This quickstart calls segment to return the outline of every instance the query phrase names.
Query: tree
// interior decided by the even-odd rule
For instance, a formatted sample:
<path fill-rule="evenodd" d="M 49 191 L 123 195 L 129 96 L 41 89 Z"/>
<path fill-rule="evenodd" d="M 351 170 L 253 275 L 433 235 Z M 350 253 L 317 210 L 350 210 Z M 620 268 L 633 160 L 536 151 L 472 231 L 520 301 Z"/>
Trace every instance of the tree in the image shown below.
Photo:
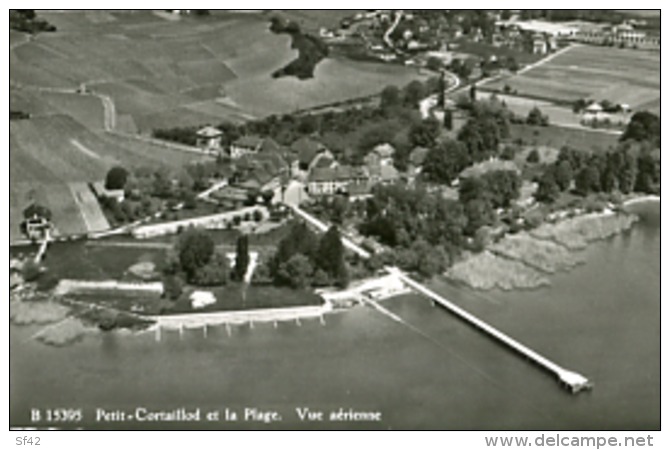
<path fill-rule="evenodd" d="M 286 263 L 282 263 L 280 267 L 280 272 L 289 285 L 296 289 L 302 289 L 311 284 L 311 277 L 314 270 L 312 265 L 308 257 L 302 254 L 296 254 L 289 259 Z"/>
<path fill-rule="evenodd" d="M 565 160 L 557 162 L 555 173 L 555 179 L 556 183 L 561 191 L 567 190 L 570 186 L 572 182 L 574 177 L 574 173 L 571 166 L 569 162 Z"/>
<path fill-rule="evenodd" d="M 394 85 L 389 85 L 384 88 L 381 93 L 380 107 L 384 110 L 401 105 L 401 94 L 399 88 Z"/>
<path fill-rule="evenodd" d="M 430 117 L 421 122 L 411 126 L 409 132 L 409 138 L 410 142 L 413 147 L 420 146 L 429 148 L 434 146 L 436 140 L 440 133 L 440 125 L 436 118 Z"/>
<path fill-rule="evenodd" d="M 537 149 L 533 149 L 528 155 L 525 160 L 529 163 L 533 163 L 534 164 L 539 162 L 540 161 L 540 157 L 539 153 Z"/>
<path fill-rule="evenodd" d="M 437 104 L 438 107 L 444 110 L 446 102 L 445 95 L 446 88 L 445 77 L 445 73 L 441 72 L 437 85 L 437 93 L 438 97 Z"/>
<path fill-rule="evenodd" d="M 495 219 L 495 213 L 489 201 L 482 198 L 475 198 L 466 203 L 465 210 L 467 221 L 467 225 L 465 229 L 466 233 L 472 236 L 483 226 L 491 225 Z"/>
<path fill-rule="evenodd" d="M 537 107 L 533 107 L 529 113 L 526 119 L 526 123 L 533 126 L 548 126 L 549 122 L 548 116 L 542 114 L 541 110 Z"/>
<path fill-rule="evenodd" d="M 323 270 L 335 280 L 339 280 L 345 276 L 346 267 L 344 259 L 344 249 L 338 228 L 332 225 L 322 237 L 319 243 L 318 251 L 316 254 L 316 260 L 317 266 Z"/>
<path fill-rule="evenodd" d="M 426 62 L 426 67 L 430 70 L 437 72 L 440 71 L 443 67 L 443 63 L 441 59 L 435 56 L 430 56 Z"/>
<path fill-rule="evenodd" d="M 585 196 L 591 192 L 597 192 L 601 190 L 600 181 L 600 174 L 597 169 L 591 166 L 586 166 L 579 171 L 575 179 L 575 188 L 578 193 Z"/>
<path fill-rule="evenodd" d="M 485 180 L 480 177 L 469 177 L 461 181 L 459 188 L 459 201 L 464 204 L 466 204 L 475 199 L 487 198 L 488 191 Z"/>
<path fill-rule="evenodd" d="M 195 193 L 191 190 L 185 190 L 182 195 L 183 202 L 185 210 L 186 209 L 192 210 L 197 207 L 197 198 Z"/>
<path fill-rule="evenodd" d="M 237 238 L 236 255 L 234 270 L 234 275 L 235 279 L 239 280 L 243 280 L 245 275 L 246 274 L 250 259 L 249 252 L 248 235 L 243 235 Z"/>
<path fill-rule="evenodd" d="M 23 278 L 26 282 L 31 282 L 37 280 L 42 272 L 39 264 L 32 259 L 27 259 L 23 264 L 21 270 L 21 274 Z"/>
<path fill-rule="evenodd" d="M 106 175 L 105 186 L 106 189 L 111 190 L 123 189 L 125 185 L 128 178 L 128 174 L 127 170 L 119 166 L 115 166 L 110 169 Z"/>
<path fill-rule="evenodd" d="M 534 195 L 537 201 L 547 203 L 552 203 L 558 199 L 560 195 L 560 189 L 556 181 L 553 168 L 547 168 L 539 181 L 537 190 Z"/>
<path fill-rule="evenodd" d="M 190 281 L 198 270 L 208 264 L 211 259 L 214 252 L 214 244 L 210 236 L 206 233 L 202 231 L 194 229 L 189 229 L 181 235 L 177 243 L 180 263 L 182 269 L 187 275 Z"/>
<path fill-rule="evenodd" d="M 517 199 L 520 194 L 521 182 L 521 178 L 516 171 L 508 170 L 497 170 L 486 173 L 482 177 L 486 187 L 486 197 L 491 201 L 493 208 L 509 207 L 512 201 Z"/>
<path fill-rule="evenodd" d="M 452 140 L 448 140 L 433 148 L 429 149 L 424 160 L 422 167 L 422 173 L 431 181 L 450 184 L 464 168 L 469 165 L 469 161 L 466 147 L 460 142 Z"/>
<path fill-rule="evenodd" d="M 216 252 L 213 255 L 208 263 L 197 270 L 192 278 L 191 282 L 196 285 L 203 286 L 218 286 L 225 285 L 228 280 L 230 270 L 229 261 L 225 254 Z"/>
<path fill-rule="evenodd" d="M 163 296 L 171 300 L 176 300 L 181 296 L 183 289 L 183 283 L 179 277 L 175 275 L 166 275 L 163 280 Z"/>
<path fill-rule="evenodd" d="M 52 214 L 50 210 L 46 207 L 42 205 L 32 202 L 23 212 L 24 219 L 30 219 L 34 217 L 42 218 L 47 220 L 51 220 Z"/>
<path fill-rule="evenodd" d="M 643 142 L 644 141 L 651 141 L 656 147 L 660 146 L 660 121 L 659 117 L 647 111 L 643 111 L 639 112 L 636 112 L 632 117 L 620 139 L 621 141 L 632 140 Z"/>
<path fill-rule="evenodd" d="M 657 156 L 647 149 L 643 149 L 638 157 L 638 169 L 635 190 L 638 191 L 648 193 L 656 193 L 660 188 L 661 175 L 660 154 Z"/>
<path fill-rule="evenodd" d="M 261 192 L 261 196 L 263 200 L 263 201 L 266 205 L 270 205 L 271 202 L 274 197 L 274 192 L 271 190 L 265 190 Z"/>
<path fill-rule="evenodd" d="M 452 110 L 448 109 L 447 108 L 444 112 L 444 117 L 443 122 L 444 126 L 446 129 L 451 131 L 453 128 L 453 115 Z"/>
<path fill-rule="evenodd" d="M 413 108 L 417 108 L 420 101 L 425 98 L 427 94 L 425 87 L 421 81 L 415 80 L 407 85 L 404 90 L 404 103 L 408 106 Z"/>

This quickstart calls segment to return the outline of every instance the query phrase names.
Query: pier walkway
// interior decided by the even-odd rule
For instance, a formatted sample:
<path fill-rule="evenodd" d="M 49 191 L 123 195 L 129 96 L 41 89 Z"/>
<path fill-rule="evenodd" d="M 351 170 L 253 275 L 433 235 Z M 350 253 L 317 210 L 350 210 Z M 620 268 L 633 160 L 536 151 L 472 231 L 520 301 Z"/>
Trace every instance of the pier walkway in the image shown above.
<path fill-rule="evenodd" d="M 429 289 L 411 278 L 397 267 L 385 266 L 384 270 L 391 275 L 395 276 L 412 289 L 436 302 L 458 317 L 499 342 L 532 361 L 556 376 L 561 384 L 569 388 L 573 394 L 592 388 L 592 384 L 586 377 L 562 367 L 512 338 L 504 333 L 451 302 L 442 296 Z M 297 215 L 309 222 L 324 233 L 328 229 L 328 225 L 296 206 L 289 205 Z M 370 253 L 366 251 L 346 237 L 342 237 L 343 245 L 364 258 L 370 258 Z"/>

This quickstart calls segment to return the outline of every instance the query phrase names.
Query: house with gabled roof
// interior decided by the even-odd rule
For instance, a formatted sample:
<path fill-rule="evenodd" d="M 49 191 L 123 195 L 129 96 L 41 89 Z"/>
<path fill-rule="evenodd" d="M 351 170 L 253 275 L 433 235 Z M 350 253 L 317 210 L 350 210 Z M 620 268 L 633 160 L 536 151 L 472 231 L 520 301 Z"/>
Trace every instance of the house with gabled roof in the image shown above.
<path fill-rule="evenodd" d="M 299 167 L 300 170 L 309 172 L 311 170 L 318 159 L 323 156 L 327 156 L 332 159 L 334 159 L 334 157 L 330 151 L 321 143 L 308 137 L 302 137 L 292 143 L 290 149 L 298 157 Z"/>
<path fill-rule="evenodd" d="M 235 185 L 246 189 L 271 190 L 278 188 L 281 184 L 281 178 L 289 176 L 289 165 L 279 153 L 275 153 L 267 152 L 269 153 L 245 154 L 234 161 L 235 173 Z"/>
<path fill-rule="evenodd" d="M 237 159 L 246 154 L 271 153 L 281 152 L 281 146 L 275 142 L 272 138 L 265 138 L 253 135 L 246 135 L 239 138 L 230 145 L 229 152 L 231 159 Z"/>
<path fill-rule="evenodd" d="M 310 195 L 332 195 L 342 193 L 347 193 L 349 186 L 354 185 L 361 185 L 369 183 L 370 177 L 366 167 L 362 166 L 351 166 L 341 165 L 336 167 L 320 168 L 314 168 L 310 173 L 308 179 L 308 191 Z"/>

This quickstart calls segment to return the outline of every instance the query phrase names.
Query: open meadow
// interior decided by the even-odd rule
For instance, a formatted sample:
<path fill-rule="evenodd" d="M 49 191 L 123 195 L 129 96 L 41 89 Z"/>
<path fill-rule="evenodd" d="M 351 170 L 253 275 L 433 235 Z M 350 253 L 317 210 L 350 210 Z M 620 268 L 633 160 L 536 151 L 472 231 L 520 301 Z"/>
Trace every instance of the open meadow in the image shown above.
<path fill-rule="evenodd" d="M 507 85 L 520 96 L 526 96 L 567 103 L 583 98 L 599 101 L 606 100 L 616 104 L 628 104 L 634 109 L 648 109 L 658 115 L 660 108 L 660 53 L 656 52 L 597 46 L 576 45 L 554 58 L 527 71 L 507 78 L 498 79 L 483 86 L 489 89 L 501 90 Z"/>

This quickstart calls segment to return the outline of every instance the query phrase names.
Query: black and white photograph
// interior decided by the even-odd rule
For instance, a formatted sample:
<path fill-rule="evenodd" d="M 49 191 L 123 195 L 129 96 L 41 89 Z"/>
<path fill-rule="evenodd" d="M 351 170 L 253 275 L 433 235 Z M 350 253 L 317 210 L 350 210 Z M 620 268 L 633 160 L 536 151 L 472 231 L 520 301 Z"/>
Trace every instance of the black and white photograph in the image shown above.
<path fill-rule="evenodd" d="M 468 448 L 548 446 L 651 447 L 661 443 L 661 9 L 231 9 L 255 5 L 223 2 L 214 9 L 9 9 L 8 182 L 9 285 L 8 373 L 10 445 L 49 445 L 53 430 L 89 430 L 98 441 L 121 431 L 415 431 L 480 432 Z"/>

